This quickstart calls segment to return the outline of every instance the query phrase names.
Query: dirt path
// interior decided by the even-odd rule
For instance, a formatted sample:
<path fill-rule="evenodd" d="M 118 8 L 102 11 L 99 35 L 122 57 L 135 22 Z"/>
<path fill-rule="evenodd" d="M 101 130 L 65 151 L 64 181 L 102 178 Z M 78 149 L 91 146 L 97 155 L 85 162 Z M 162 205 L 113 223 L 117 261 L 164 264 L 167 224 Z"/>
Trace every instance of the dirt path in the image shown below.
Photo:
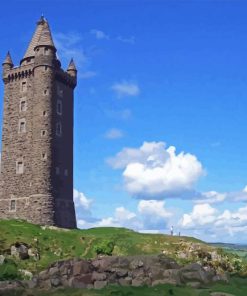
<path fill-rule="evenodd" d="M 89 250 L 92 244 L 95 239 L 96 238 L 92 238 L 88 241 L 88 245 L 82 255 L 82 257 L 85 257 Z"/>

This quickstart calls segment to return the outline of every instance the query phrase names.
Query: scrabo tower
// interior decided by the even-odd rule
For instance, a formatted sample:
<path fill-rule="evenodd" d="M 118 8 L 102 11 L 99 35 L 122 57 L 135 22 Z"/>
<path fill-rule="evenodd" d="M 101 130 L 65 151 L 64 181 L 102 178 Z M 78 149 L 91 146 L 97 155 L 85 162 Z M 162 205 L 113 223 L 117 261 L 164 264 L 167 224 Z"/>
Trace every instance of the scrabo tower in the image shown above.
<path fill-rule="evenodd" d="M 76 228 L 75 212 L 73 200 L 73 91 L 77 82 L 77 70 L 72 59 L 66 71 L 62 70 L 61 64 L 56 55 L 56 50 L 47 20 L 42 17 L 37 24 L 36 30 L 25 54 L 18 67 L 14 67 L 10 54 L 8 53 L 3 64 L 4 98 L 4 108 L 2 134 L 0 218 L 5 219 L 24 219 L 36 224 L 47 225 L 53 225 L 66 228 Z"/>

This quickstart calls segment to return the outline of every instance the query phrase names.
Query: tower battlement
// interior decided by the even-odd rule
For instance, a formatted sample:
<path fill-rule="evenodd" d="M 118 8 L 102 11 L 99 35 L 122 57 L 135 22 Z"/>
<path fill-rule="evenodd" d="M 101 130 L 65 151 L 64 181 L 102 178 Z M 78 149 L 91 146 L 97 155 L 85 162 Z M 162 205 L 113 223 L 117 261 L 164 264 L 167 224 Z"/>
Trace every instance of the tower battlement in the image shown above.
<path fill-rule="evenodd" d="M 0 218 L 4 219 L 21 218 L 37 224 L 54 225 L 67 228 L 76 228 L 75 212 L 73 200 L 73 92 L 77 82 L 77 71 L 73 60 L 69 65 L 66 72 L 61 68 L 61 64 L 56 55 L 56 50 L 47 20 L 42 17 L 37 23 L 37 27 L 25 54 L 18 67 L 14 67 L 9 51 L 3 63 L 2 76 L 4 84 L 4 105 L 2 133 L 1 187 L 0 204 Z"/>

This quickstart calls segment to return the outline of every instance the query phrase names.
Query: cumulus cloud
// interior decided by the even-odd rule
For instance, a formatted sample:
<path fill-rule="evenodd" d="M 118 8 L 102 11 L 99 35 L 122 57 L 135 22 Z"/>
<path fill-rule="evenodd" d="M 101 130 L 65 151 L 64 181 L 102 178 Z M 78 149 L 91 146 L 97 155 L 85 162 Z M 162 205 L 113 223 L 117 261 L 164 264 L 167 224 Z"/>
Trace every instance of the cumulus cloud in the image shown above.
<path fill-rule="evenodd" d="M 86 224 L 87 223 L 94 223 L 99 220 L 98 219 L 94 217 L 93 217 L 91 209 L 92 209 L 93 200 L 85 196 L 86 195 L 82 192 L 77 191 L 79 190 L 74 189 L 73 191 L 73 195 L 75 207 L 76 214 L 78 226 L 81 223 L 78 221 L 84 220 Z"/>
<path fill-rule="evenodd" d="M 242 202 L 240 201 L 245 202 L 247 202 L 247 187 L 246 185 L 242 191 L 235 192 L 231 192 L 227 194 L 228 199 L 233 201 Z"/>
<path fill-rule="evenodd" d="M 183 214 L 181 219 L 178 224 L 181 230 L 185 232 L 190 233 L 190 235 L 196 235 L 201 238 L 208 240 L 214 240 L 228 242 L 236 242 L 243 241 L 246 236 L 247 232 L 247 206 L 244 206 L 232 211 L 226 209 L 222 211 L 210 205 L 205 203 L 206 204 L 195 205 L 190 213 Z M 238 237 L 239 233 L 243 234 L 243 238 Z"/>
<path fill-rule="evenodd" d="M 180 223 L 183 228 L 191 228 L 197 227 L 211 223 L 215 222 L 217 213 L 217 210 L 210 205 L 208 204 L 200 204 L 194 206 L 192 212 L 189 214 L 184 214 L 182 218 Z"/>
<path fill-rule="evenodd" d="M 227 193 L 221 193 L 214 191 L 210 191 L 208 192 L 198 193 L 198 199 L 194 202 L 203 204 L 206 203 L 211 204 L 223 202 L 227 197 Z"/>
<path fill-rule="evenodd" d="M 114 213 L 113 216 L 109 217 L 104 217 L 94 222 L 89 222 L 85 219 L 80 219 L 77 224 L 81 227 L 86 227 L 90 228 L 95 227 L 124 227 L 132 229 L 137 229 L 142 228 L 142 224 L 141 223 L 134 212 L 132 212 L 123 207 L 120 207 L 116 208 Z"/>
<path fill-rule="evenodd" d="M 138 148 L 125 148 L 114 157 L 108 159 L 107 162 L 115 169 L 123 169 L 123 177 L 126 190 L 132 195 L 142 199 L 162 199 L 168 197 L 185 197 L 194 196 L 194 191 L 193 187 L 196 181 L 202 176 L 204 172 L 201 164 L 194 155 L 182 152 L 177 155 L 175 147 L 171 146 L 167 148 L 164 142 L 144 142 L 142 146 Z"/>
<path fill-rule="evenodd" d="M 125 81 L 118 82 L 113 84 L 111 88 L 117 95 L 118 97 L 131 96 L 137 96 L 140 94 L 140 90 L 138 84 L 133 82 L 127 81 L 123 80 Z"/>
<path fill-rule="evenodd" d="M 73 194 L 75 206 L 79 207 L 83 207 L 85 210 L 89 210 L 91 206 L 93 201 L 85 196 L 84 193 L 77 191 L 79 190 L 74 189 L 73 192 Z"/>
<path fill-rule="evenodd" d="M 163 230 L 167 227 L 167 224 L 171 217 L 172 217 L 173 213 L 166 209 L 165 205 L 165 201 L 149 200 L 141 200 L 138 204 L 137 211 L 138 209 L 138 214 L 141 217 L 143 226 L 141 230 L 145 230 L 145 231 L 149 230 L 154 230 L 158 231 Z"/>
<path fill-rule="evenodd" d="M 101 30 L 93 29 L 89 32 L 95 36 L 95 38 L 100 40 L 103 39 L 109 40 L 110 39 L 109 35 L 108 35 L 102 31 Z"/>
<path fill-rule="evenodd" d="M 105 135 L 105 138 L 112 140 L 122 138 L 124 135 L 122 131 L 119 129 L 113 128 L 109 130 L 105 133 L 104 137 Z"/>
<path fill-rule="evenodd" d="M 131 211 L 122 206 L 116 208 L 112 216 L 104 217 L 95 221 L 88 221 L 84 218 L 78 220 L 78 225 L 83 228 L 102 227 L 124 227 L 132 229 L 139 231 L 160 231 L 165 229 L 167 224 L 169 220 L 172 215 L 172 213 L 166 209 L 164 201 L 158 201 L 152 200 L 148 201 L 144 200 L 140 200 L 135 211 Z"/>

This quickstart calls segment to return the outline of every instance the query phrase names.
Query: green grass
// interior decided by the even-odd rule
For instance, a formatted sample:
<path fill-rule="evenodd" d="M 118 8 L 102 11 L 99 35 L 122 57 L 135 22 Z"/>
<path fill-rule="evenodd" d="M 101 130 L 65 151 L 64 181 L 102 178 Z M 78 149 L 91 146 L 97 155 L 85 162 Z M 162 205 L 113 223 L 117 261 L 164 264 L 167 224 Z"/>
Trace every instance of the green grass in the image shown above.
<path fill-rule="evenodd" d="M 188 237 L 180 237 L 157 234 L 142 234 L 123 228 L 104 227 L 100 228 L 94 228 L 86 230 L 68 230 L 43 228 L 37 225 L 17 220 L 0 220 L 0 231 L 1 235 L 0 242 L 0 253 L 2 253 L 16 242 L 21 242 L 26 243 L 39 250 L 41 258 L 36 262 L 32 259 L 17 261 L 19 268 L 29 270 L 33 272 L 39 271 L 45 268 L 52 263 L 56 261 L 78 257 L 79 258 L 94 258 L 96 254 L 94 246 L 101 243 L 104 240 L 112 241 L 115 246 L 113 250 L 113 255 L 131 255 L 154 254 L 160 254 L 162 250 L 175 250 L 181 240 L 191 242 L 204 243 L 194 238 Z"/>
<path fill-rule="evenodd" d="M 230 284 L 218 283 L 211 286 L 200 289 L 195 289 L 188 287 L 178 287 L 170 285 L 161 285 L 153 287 L 129 287 L 109 286 L 101 290 L 72 289 L 61 289 L 50 291 L 32 291 L 32 293 L 24 291 L 12 291 L 8 293 L 4 294 L 4 296 L 23 296 L 27 295 L 44 296 L 110 296 L 168 296 L 172 295 L 179 296 L 209 296 L 211 292 L 224 292 L 232 294 L 238 296 L 247 296 L 247 280 L 245 279 L 235 277 L 231 279 Z"/>

